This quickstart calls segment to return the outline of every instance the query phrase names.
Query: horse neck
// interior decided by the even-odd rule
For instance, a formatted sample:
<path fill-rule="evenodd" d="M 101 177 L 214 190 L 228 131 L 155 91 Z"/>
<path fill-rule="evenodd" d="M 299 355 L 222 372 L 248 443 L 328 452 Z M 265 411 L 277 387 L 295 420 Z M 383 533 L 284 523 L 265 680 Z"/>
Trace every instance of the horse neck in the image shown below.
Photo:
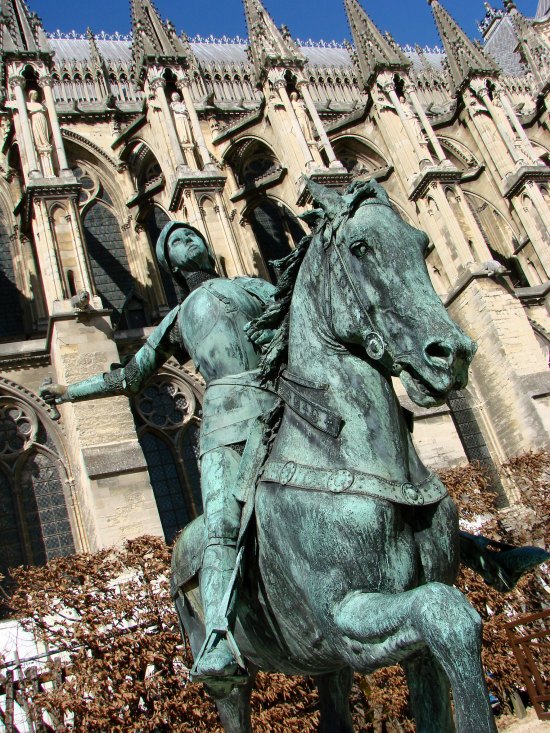
<path fill-rule="evenodd" d="M 298 275 L 291 306 L 288 370 L 315 382 L 329 385 L 329 389 L 309 396 L 341 417 L 345 423 L 337 441 L 319 431 L 314 441 L 308 440 L 307 450 L 311 460 L 321 467 L 329 461 L 331 466 L 348 467 L 352 465 L 359 470 L 401 480 L 409 480 L 412 465 L 415 474 L 418 459 L 414 451 L 390 377 L 381 373 L 368 361 L 353 353 L 335 337 L 331 321 L 330 292 L 336 285 L 333 281 L 328 288 L 326 278 L 330 277 L 321 245 L 312 244 Z M 285 427 L 283 440 L 286 455 L 299 461 L 304 442 L 300 440 L 301 425 L 294 420 Z"/>

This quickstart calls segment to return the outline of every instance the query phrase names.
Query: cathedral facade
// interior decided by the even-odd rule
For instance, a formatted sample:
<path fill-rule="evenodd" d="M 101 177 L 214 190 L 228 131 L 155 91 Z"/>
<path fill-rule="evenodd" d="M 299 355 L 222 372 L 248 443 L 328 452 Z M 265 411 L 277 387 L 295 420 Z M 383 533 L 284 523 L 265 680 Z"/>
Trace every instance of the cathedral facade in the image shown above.
<path fill-rule="evenodd" d="M 161 318 L 185 296 L 155 262 L 154 245 L 161 228 L 170 220 L 185 220 L 204 233 L 221 276 L 255 275 L 274 280 L 271 261 L 288 253 L 308 229 L 297 217 L 310 206 L 303 175 L 340 189 L 357 179 L 381 181 L 402 218 L 429 233 L 427 265 L 435 288 L 452 316 L 479 345 L 468 388 L 437 409 L 414 407 L 400 388 L 402 404 L 414 413 L 414 439 L 425 462 L 435 469 L 479 459 L 490 469 L 519 453 L 549 446 L 550 380 L 548 373 L 550 266 L 550 1 L 540 0 L 535 19 L 525 18 L 509 0 L 499 9 L 486 8 L 481 44 L 470 40 L 437 0 L 430 1 L 442 48 L 399 47 L 389 34 L 381 34 L 357 0 L 344 0 L 354 45 L 298 43 L 285 26 L 278 28 L 259 0 L 244 0 L 249 39 L 190 39 L 160 17 L 151 0 L 131 0 L 132 35 L 49 34 L 23 0 L 4 0 L 0 17 L 0 497 L 1 505 L 0 569 L 111 545 L 147 532 L 169 539 L 201 510 L 197 457 L 202 384 L 191 363 L 168 362 L 135 400 L 120 397 L 49 408 L 37 395 L 44 378 L 67 384 L 106 370 L 135 353 Z M 513 485 L 498 485 L 503 504 L 517 500 Z"/>

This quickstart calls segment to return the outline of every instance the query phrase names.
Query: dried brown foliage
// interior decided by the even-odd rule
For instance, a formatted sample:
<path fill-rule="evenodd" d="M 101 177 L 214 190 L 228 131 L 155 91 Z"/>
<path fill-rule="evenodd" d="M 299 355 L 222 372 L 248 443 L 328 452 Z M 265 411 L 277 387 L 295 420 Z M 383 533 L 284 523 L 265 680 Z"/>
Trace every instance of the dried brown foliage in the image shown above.
<path fill-rule="evenodd" d="M 58 731 L 169 732 L 222 733 L 215 709 L 200 685 L 187 684 L 184 667 L 190 665 L 189 653 L 182 644 L 168 586 L 169 548 L 158 538 L 144 537 L 128 542 L 120 549 L 54 560 L 45 567 L 18 569 L 13 574 L 18 587 L 10 600 L 11 611 L 48 643 L 49 649 L 65 651 L 68 666 L 63 685 L 40 694 L 37 702 L 59 719 L 70 710 L 75 722 L 57 727 Z M 465 519 L 485 517 L 483 533 L 496 539 L 527 543 L 547 539 L 549 501 L 546 481 L 550 470 L 550 455 L 542 453 L 523 456 L 502 467 L 505 480 L 515 483 L 532 521 L 525 523 L 494 509 L 495 495 L 489 491 L 487 478 L 479 466 L 466 466 L 446 472 L 442 477 Z M 521 581 L 517 589 L 505 595 L 494 591 L 469 570 L 462 570 L 458 583 L 485 621 L 483 657 L 491 688 L 503 702 L 511 689 L 522 687 L 520 674 L 505 636 L 504 625 L 511 617 L 538 610 L 549 598 L 539 578 L 550 584 L 549 572 L 544 570 Z M 254 729 L 267 733 L 310 733 L 318 726 L 317 694 L 312 680 L 260 673 L 252 700 Z M 392 666 L 367 677 L 357 676 L 351 699 L 356 731 L 412 733 L 414 725 L 408 717 L 408 693 L 401 668 Z"/>

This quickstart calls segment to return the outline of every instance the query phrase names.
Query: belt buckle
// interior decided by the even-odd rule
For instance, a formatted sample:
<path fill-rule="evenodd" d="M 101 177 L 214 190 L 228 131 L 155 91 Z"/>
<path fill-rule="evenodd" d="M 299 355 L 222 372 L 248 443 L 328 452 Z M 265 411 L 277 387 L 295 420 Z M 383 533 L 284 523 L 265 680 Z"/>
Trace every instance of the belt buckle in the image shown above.
<path fill-rule="evenodd" d="M 419 489 L 415 485 L 410 482 L 403 482 L 401 486 L 402 495 L 405 499 L 407 503 L 415 505 L 420 505 L 424 504 L 424 499 Z"/>

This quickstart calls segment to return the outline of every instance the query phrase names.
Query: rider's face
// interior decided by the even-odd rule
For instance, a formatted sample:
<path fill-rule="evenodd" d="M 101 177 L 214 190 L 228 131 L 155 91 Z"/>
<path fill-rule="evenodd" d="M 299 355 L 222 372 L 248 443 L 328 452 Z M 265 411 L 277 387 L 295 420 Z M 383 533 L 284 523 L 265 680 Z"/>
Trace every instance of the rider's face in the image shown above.
<path fill-rule="evenodd" d="M 207 247 L 203 238 L 197 233 L 191 230 L 184 228 L 180 228 L 175 230 L 169 238 L 168 245 L 168 257 L 171 267 L 174 269 L 191 272 L 211 269 Z"/>

